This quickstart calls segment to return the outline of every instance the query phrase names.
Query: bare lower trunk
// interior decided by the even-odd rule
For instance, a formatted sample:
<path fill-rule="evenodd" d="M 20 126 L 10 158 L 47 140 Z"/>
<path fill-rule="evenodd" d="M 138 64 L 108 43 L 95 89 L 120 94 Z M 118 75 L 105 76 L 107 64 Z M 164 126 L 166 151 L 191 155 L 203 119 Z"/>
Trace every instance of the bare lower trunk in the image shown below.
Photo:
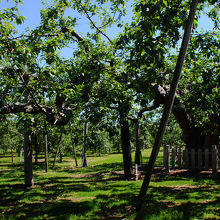
<path fill-rule="evenodd" d="M 122 117 L 120 122 L 121 126 L 121 140 L 123 156 L 124 175 L 124 176 L 126 180 L 130 180 L 131 178 L 132 166 L 131 151 L 130 138 L 129 125 L 127 119 L 123 118 Z"/>
<path fill-rule="evenodd" d="M 24 167 L 25 183 L 25 187 L 32 187 L 34 186 L 33 175 L 32 157 L 32 153 L 31 138 L 29 132 L 25 132 L 24 135 Z"/>

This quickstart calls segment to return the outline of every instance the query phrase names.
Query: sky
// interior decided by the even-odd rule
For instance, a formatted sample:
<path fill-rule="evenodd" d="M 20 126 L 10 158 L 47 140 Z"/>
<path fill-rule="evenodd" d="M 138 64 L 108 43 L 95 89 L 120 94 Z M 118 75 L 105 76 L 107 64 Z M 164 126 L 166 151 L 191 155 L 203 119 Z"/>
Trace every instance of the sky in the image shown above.
<path fill-rule="evenodd" d="M 43 6 L 41 2 L 41 0 L 23 0 L 24 4 L 19 7 L 20 14 L 26 17 L 25 23 L 19 26 L 19 32 L 24 32 L 26 27 L 30 27 L 30 29 L 33 29 L 39 25 L 40 21 L 40 10 L 41 10 Z M 211 21 L 207 16 L 203 15 L 202 15 L 199 21 L 199 29 L 210 30 L 214 27 Z M 85 18 L 81 18 L 78 25 L 75 28 L 77 32 L 78 33 L 83 36 L 86 34 L 86 30 L 88 29 L 88 25 L 89 21 Z M 6 1 L 8 0 L 0 0 L 0 10 L 11 6 L 12 4 L 12 0 Z M 66 48 L 62 51 L 62 55 L 67 58 L 71 57 L 73 50 L 72 48 Z M 120 29 L 115 27 L 110 30 L 107 34 L 110 38 L 112 37 L 119 32 L 120 32 Z M 129 22 L 130 19 L 131 21 L 131 17 L 127 16 L 125 22 Z M 128 7 L 129 13 L 127 14 L 131 14 L 131 7 Z M 71 14 L 71 16 L 74 16 L 79 17 L 79 15 L 77 14 Z M 47 0 L 47 2 L 51 3 L 54 1 L 52 0 Z"/>

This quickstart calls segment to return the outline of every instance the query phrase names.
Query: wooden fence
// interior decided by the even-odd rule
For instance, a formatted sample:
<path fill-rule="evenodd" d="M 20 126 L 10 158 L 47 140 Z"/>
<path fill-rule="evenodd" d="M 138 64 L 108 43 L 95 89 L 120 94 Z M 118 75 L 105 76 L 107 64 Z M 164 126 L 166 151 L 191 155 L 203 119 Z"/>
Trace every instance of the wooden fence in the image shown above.
<path fill-rule="evenodd" d="M 194 169 L 205 170 L 212 169 L 214 173 L 215 172 L 217 171 L 218 167 L 218 153 L 217 146 L 213 145 L 211 150 L 207 149 L 204 150 L 200 149 L 194 150 L 196 149 L 189 149 L 191 150 L 180 148 L 182 147 L 171 147 L 167 145 L 167 146 L 164 147 L 164 156 L 163 158 L 164 162 L 164 166 L 167 170 L 169 173 L 170 169 L 172 169 L 179 168 L 179 169 L 183 168 L 188 169 Z"/>

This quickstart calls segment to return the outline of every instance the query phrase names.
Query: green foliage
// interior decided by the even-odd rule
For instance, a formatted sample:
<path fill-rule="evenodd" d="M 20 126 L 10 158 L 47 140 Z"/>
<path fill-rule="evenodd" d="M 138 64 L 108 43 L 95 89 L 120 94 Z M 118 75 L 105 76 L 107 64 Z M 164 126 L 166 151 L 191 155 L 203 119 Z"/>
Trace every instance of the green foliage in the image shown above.
<path fill-rule="evenodd" d="M 0 124 L 0 148 L 2 148 L 4 152 L 11 150 L 11 148 L 18 150 L 22 145 L 22 135 L 18 129 L 17 126 L 17 122 L 16 118 L 9 118 L 9 117 L 4 120 L 4 121 L 2 120 Z"/>
<path fill-rule="evenodd" d="M 72 1 L 68 0 L 56 0 L 51 4 L 45 4 L 40 13 L 41 18 L 40 23 L 35 29 L 28 29 L 23 33 L 18 33 L 17 27 L 23 24 L 24 18 L 19 12 L 19 3 L 23 1 L 14 1 L 14 7 L 1 10 L 0 15 L 1 20 L 0 27 L 0 67 L 0 107 L 11 103 L 22 104 L 26 103 L 36 105 L 40 114 L 44 114 L 48 117 L 62 117 L 68 120 L 89 120 L 92 125 L 90 144 L 94 146 L 108 145 L 110 141 L 107 137 L 107 131 L 117 140 L 119 131 L 113 132 L 114 128 L 118 126 L 121 117 L 127 117 L 127 115 L 137 116 L 140 109 L 151 105 L 155 98 L 152 88 L 153 83 L 164 85 L 169 85 L 176 59 L 170 56 L 181 39 L 189 9 L 190 1 L 169 1 L 163 0 L 135 1 L 132 6 L 121 0 Z M 211 125 L 217 128 L 220 123 L 215 120 L 219 107 L 219 97 L 218 54 L 219 34 L 214 34 L 193 35 L 179 91 L 184 91 L 186 85 L 190 84 L 190 92 L 186 91 L 181 97 L 181 103 L 198 125 L 207 129 Z M 206 13 L 214 20 L 217 29 L 218 18 L 217 14 L 219 7 L 216 1 L 200 1 L 197 14 L 196 21 L 207 5 Z M 151 123 L 146 116 L 142 126 L 146 125 L 150 130 L 144 132 L 142 138 L 142 145 L 151 145 L 153 135 L 158 121 Z M 80 37 L 76 30 L 79 20 L 77 15 L 86 17 L 90 25 L 84 36 Z M 65 47 L 75 47 L 72 58 L 63 58 L 60 53 Z M 122 32 L 115 37 L 110 38 L 107 33 L 111 28 L 119 26 Z M 23 121 L 28 121 L 32 127 L 39 116 L 21 115 Z M 133 18 L 128 23 L 123 24 L 130 10 L 126 10 L 126 6 L 133 7 Z M 95 128 L 95 124 L 107 124 L 106 132 L 101 130 L 102 125 Z M 65 136 L 65 145 L 70 145 L 70 134 Z M 58 96 L 63 99 L 62 105 L 58 105 L 56 101 Z M 81 128 L 77 125 L 80 131 L 75 131 L 75 137 L 82 135 Z M 45 113 L 43 106 L 48 106 L 50 112 Z M 57 137 L 51 143 L 51 148 L 56 145 Z M 177 140 L 180 136 L 179 128 L 176 127 Z M 169 142 L 173 139 L 168 135 L 165 140 Z M 195 21 L 194 31 L 198 27 Z M 171 121 L 172 127 L 176 124 Z M 52 136 L 57 136 L 56 131 Z M 25 77 L 29 78 L 25 82 Z"/>
<path fill-rule="evenodd" d="M 189 53 L 187 59 L 187 66 L 185 67 L 183 76 L 181 82 L 180 89 L 183 93 L 181 97 L 184 106 L 187 110 L 193 117 L 196 124 L 200 127 L 202 127 L 209 133 L 217 134 L 219 127 L 219 107 L 220 100 L 219 85 L 220 81 L 219 60 L 219 32 L 205 32 L 207 33 L 196 34 L 191 41 L 189 49 Z"/>

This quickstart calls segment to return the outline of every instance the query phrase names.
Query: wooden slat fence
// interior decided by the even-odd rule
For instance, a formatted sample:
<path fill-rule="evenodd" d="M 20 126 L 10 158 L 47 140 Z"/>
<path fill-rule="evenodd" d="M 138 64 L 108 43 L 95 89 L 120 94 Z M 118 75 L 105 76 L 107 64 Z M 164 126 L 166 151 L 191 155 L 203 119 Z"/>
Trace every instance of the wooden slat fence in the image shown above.
<path fill-rule="evenodd" d="M 207 149 L 203 150 L 201 149 L 197 149 L 197 150 L 193 149 L 187 150 L 189 149 L 184 149 L 181 147 L 171 147 L 167 145 L 164 148 L 164 158 L 163 156 L 164 162 L 164 166 L 167 170 L 169 173 L 170 169 L 175 169 L 175 168 L 179 169 L 183 168 L 188 169 L 194 169 L 205 170 L 212 169 L 215 173 L 218 169 L 218 151 L 217 146 L 213 145 L 211 150 Z"/>

